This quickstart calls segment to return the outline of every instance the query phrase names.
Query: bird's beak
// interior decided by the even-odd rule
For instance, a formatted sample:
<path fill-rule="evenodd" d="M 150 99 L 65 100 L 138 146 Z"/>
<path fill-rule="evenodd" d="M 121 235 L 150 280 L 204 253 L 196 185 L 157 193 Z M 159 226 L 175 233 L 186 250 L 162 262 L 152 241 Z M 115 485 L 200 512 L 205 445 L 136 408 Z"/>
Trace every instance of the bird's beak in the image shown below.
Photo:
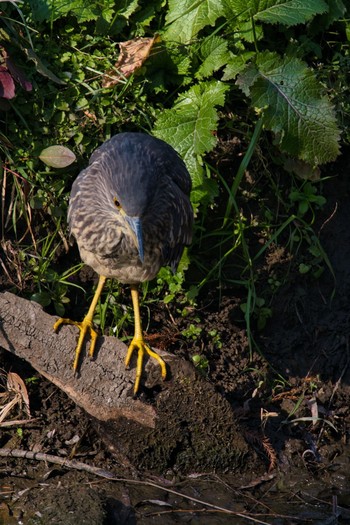
<path fill-rule="evenodd" d="M 138 252 L 141 262 L 145 261 L 144 260 L 143 240 L 141 219 L 138 217 L 132 217 L 125 215 L 126 222 L 127 222 L 131 229 Z"/>

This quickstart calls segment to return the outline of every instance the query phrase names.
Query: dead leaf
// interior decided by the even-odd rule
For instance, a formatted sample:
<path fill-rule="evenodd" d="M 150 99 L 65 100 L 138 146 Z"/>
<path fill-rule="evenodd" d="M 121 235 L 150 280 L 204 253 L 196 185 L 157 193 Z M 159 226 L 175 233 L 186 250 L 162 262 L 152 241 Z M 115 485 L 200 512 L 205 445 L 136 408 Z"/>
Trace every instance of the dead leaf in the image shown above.
<path fill-rule="evenodd" d="M 7 56 L 6 61 L 6 65 L 8 69 L 8 70 L 12 76 L 21 86 L 25 91 L 32 91 L 32 84 L 27 78 L 21 68 L 16 65 L 12 60 L 11 58 Z"/>
<path fill-rule="evenodd" d="M 7 378 L 6 393 L 1 394 L 0 417 L 0 426 L 1 426 L 9 414 L 16 405 L 22 407 L 22 403 L 24 403 L 26 412 L 29 418 L 30 416 L 29 398 L 26 386 L 24 382 L 17 373 L 9 372 Z"/>
<path fill-rule="evenodd" d="M 112 87 L 122 80 L 123 80 L 129 77 L 138 69 L 139 69 L 149 56 L 152 47 L 155 42 L 159 40 L 159 35 L 147 38 L 141 37 L 119 43 L 120 53 L 119 58 L 113 69 L 106 72 L 102 82 L 102 86 L 107 88 Z"/>
<path fill-rule="evenodd" d="M 4 66 L 0 66 L 0 97 L 2 97 L 6 99 L 10 99 L 14 98 L 15 94 L 15 87 L 13 79 L 7 68 Z"/>
<path fill-rule="evenodd" d="M 317 399 L 314 397 L 313 397 L 305 402 L 307 403 L 312 415 L 312 424 L 315 425 L 319 420 L 319 412 L 318 408 Z"/>
<path fill-rule="evenodd" d="M 290 173 L 293 173 L 303 180 L 307 180 L 316 181 L 320 179 L 321 172 L 319 167 L 315 167 L 304 161 L 300 159 L 292 158 L 286 158 L 284 164 L 284 169 Z"/>
<path fill-rule="evenodd" d="M 12 391 L 21 398 L 21 401 L 23 401 L 27 415 L 30 417 L 30 409 L 28 392 L 26 386 L 24 382 L 18 374 L 9 371 L 7 379 L 7 387 L 9 391 Z"/>
<path fill-rule="evenodd" d="M 42 150 L 39 156 L 40 160 L 50 167 L 57 168 L 64 168 L 68 166 L 73 163 L 76 159 L 75 155 L 68 147 L 58 145 L 54 145 L 46 148 Z"/>

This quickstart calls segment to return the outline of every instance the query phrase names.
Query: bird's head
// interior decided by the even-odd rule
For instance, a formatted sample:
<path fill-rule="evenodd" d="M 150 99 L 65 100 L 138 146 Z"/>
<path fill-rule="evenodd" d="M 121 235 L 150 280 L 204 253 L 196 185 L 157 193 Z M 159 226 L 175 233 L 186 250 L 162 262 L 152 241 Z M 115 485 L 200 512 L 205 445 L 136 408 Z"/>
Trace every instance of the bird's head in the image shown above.
<path fill-rule="evenodd" d="M 150 211 L 154 210 L 158 192 L 160 172 L 158 164 L 159 151 L 154 146 L 153 139 L 147 135 L 135 133 L 124 133 L 114 137 L 99 148 L 92 156 L 90 162 L 97 167 L 101 182 L 100 187 L 104 194 L 104 202 L 108 196 L 109 206 L 118 210 L 118 215 L 133 240 L 138 251 L 140 260 L 143 261 L 144 253 L 142 229 L 144 226 L 144 222 L 149 215 Z"/>

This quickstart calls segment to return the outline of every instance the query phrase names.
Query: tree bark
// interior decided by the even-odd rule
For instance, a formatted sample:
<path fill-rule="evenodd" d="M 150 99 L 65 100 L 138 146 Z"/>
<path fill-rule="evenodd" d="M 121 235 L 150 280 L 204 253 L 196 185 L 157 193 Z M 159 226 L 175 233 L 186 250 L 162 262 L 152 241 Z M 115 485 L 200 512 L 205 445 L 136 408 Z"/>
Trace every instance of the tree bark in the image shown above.
<path fill-rule="evenodd" d="M 77 338 L 77 327 L 66 325 L 61 326 L 57 334 L 53 331 L 54 317 L 46 314 L 38 304 L 5 292 L 0 294 L 0 347 L 26 360 L 41 374 L 61 389 L 98 422 L 101 434 L 110 447 L 125 455 L 131 463 L 139 468 L 159 470 L 174 467 L 186 470 L 194 468 L 203 470 L 214 468 L 218 470 L 236 467 L 247 453 L 247 446 L 240 433 L 230 406 L 222 396 L 216 392 L 212 384 L 199 375 L 191 364 L 165 352 L 159 352 L 167 363 L 168 377 L 164 383 L 161 379 L 159 365 L 149 359 L 145 367 L 145 376 L 142 380 L 155 394 L 151 404 L 133 396 L 135 371 L 126 369 L 124 365 L 126 346 L 115 337 L 100 337 L 97 342 L 94 360 L 87 359 L 85 347 L 82 352 L 78 375 L 74 374 L 72 366 Z"/>

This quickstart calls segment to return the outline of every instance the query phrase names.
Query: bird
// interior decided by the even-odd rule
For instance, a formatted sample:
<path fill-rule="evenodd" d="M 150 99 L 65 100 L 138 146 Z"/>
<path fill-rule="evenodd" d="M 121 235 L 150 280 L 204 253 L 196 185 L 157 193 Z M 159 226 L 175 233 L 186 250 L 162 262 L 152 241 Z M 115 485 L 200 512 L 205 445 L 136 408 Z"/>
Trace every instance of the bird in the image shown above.
<path fill-rule="evenodd" d="M 130 286 L 134 317 L 134 335 L 126 353 L 125 366 L 129 367 L 133 354 L 137 352 L 136 375 L 134 385 L 135 396 L 139 390 L 144 358 L 146 353 L 158 362 L 163 380 L 167 377 L 166 365 L 163 359 L 145 343 L 140 312 L 139 284 L 153 279 L 163 266 L 169 266 L 175 273 L 185 247 L 191 245 L 194 216 L 190 198 L 191 178 L 184 162 L 174 148 L 162 140 L 143 132 L 122 132 L 113 136 L 94 151 L 90 158 L 88 166 L 79 173 L 72 186 L 68 209 L 68 225 L 71 236 L 75 238 L 82 261 L 93 269 L 99 276 L 94 296 L 87 313 L 81 323 L 65 318 L 58 319 L 54 325 L 55 332 L 63 324 L 72 324 L 78 327 L 80 332 L 73 364 L 74 373 L 78 369 L 82 347 L 86 337 L 90 336 L 89 356 L 93 357 L 98 335 L 93 326 L 93 316 L 105 283 L 109 277 Z"/>

